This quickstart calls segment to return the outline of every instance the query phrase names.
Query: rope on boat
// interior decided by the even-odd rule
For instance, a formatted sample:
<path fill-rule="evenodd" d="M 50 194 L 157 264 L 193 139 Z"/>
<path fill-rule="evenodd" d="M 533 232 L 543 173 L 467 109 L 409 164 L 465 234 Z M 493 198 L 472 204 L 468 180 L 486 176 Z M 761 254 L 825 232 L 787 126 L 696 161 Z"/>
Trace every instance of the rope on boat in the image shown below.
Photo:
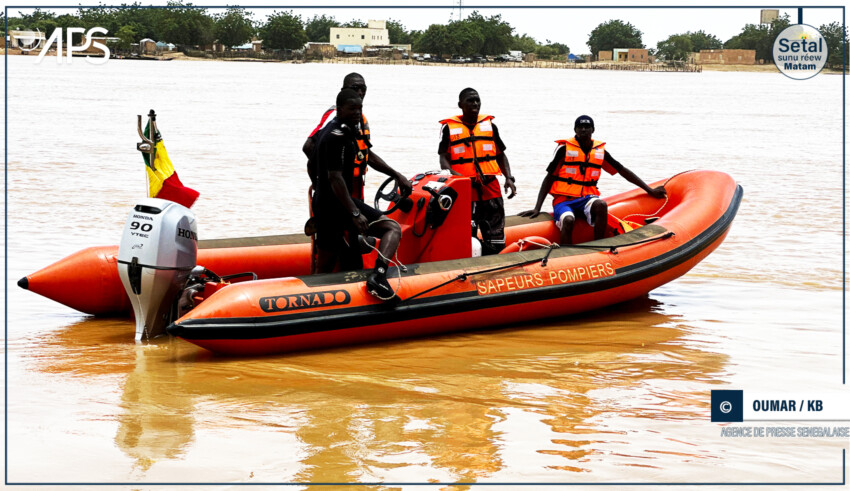
<path fill-rule="evenodd" d="M 659 240 L 667 239 L 675 236 L 675 232 L 668 232 L 662 235 L 626 244 L 612 246 L 586 245 L 561 245 L 554 243 L 545 247 L 548 249 L 545 255 L 539 259 L 534 259 L 496 267 L 474 272 L 468 272 L 462 273 L 453 278 L 442 283 L 413 295 L 400 301 L 408 301 L 443 287 L 456 281 L 464 281 L 471 276 L 489 273 L 512 268 L 524 266 L 540 262 L 542 267 L 546 267 L 548 262 L 549 257 L 552 251 L 561 247 L 567 247 L 583 249 L 608 249 L 610 253 L 617 254 L 617 249 L 619 248 L 642 244 Z M 399 285 L 400 283 L 400 274 L 399 276 Z"/>
<path fill-rule="evenodd" d="M 589 249 L 608 249 L 608 252 L 612 254 L 618 254 L 617 248 L 626 247 L 651 242 L 658 240 L 667 239 L 676 236 L 674 232 L 670 231 L 662 235 L 630 243 L 610 246 L 605 246 L 586 244 L 575 244 L 563 245 L 561 246 L 566 248 Z"/>
<path fill-rule="evenodd" d="M 386 298 L 375 295 L 378 298 L 383 301 L 387 301 L 397 297 L 397 293 L 401 286 L 401 278 L 402 272 L 407 272 L 408 268 L 399 260 L 397 250 L 395 251 L 394 259 L 390 259 L 385 256 L 374 246 L 365 241 L 362 243 L 364 243 L 377 253 L 379 257 L 383 259 L 387 264 L 388 269 L 392 264 L 396 264 L 398 273 L 397 280 L 397 286 L 393 291 L 393 295 Z M 369 224 L 369 226 L 384 219 L 383 217 Z"/>
<path fill-rule="evenodd" d="M 622 218 L 617 217 L 613 214 L 611 215 L 615 217 L 622 221 L 627 221 L 628 218 L 633 217 L 643 217 L 650 218 L 655 217 L 665 208 L 668 203 L 669 199 L 669 195 L 665 195 L 665 200 L 661 207 L 652 214 L 640 214 L 636 213 L 628 215 Z M 680 175 L 691 172 L 694 170 L 687 170 L 674 175 L 667 179 L 662 186 L 666 187 L 669 182 L 674 178 Z"/>
<path fill-rule="evenodd" d="M 525 244 L 529 244 L 538 246 L 541 248 L 551 248 L 552 242 L 545 244 L 528 239 L 518 239 L 517 243 L 519 247 L 519 251 L 517 252 L 522 252 Z"/>
<path fill-rule="evenodd" d="M 657 216 L 664 208 L 668 204 L 669 196 L 665 194 L 665 200 L 661 207 L 653 213 L 649 214 L 642 214 L 636 213 L 630 214 L 619 220 L 623 221 L 627 221 L 631 217 L 644 217 L 649 218 Z M 666 181 L 665 184 L 666 186 Z"/>

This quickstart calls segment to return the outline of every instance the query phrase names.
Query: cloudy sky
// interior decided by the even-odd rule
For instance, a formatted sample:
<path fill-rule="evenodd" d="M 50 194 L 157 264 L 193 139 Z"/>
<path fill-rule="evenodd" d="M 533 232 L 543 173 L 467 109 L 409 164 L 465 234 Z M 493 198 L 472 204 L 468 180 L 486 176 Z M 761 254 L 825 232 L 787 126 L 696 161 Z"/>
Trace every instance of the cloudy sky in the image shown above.
<path fill-rule="evenodd" d="M 739 33 L 746 23 L 758 23 L 761 8 L 778 8 L 781 13 L 787 13 L 793 22 L 797 22 L 798 13 L 796 8 L 781 8 L 755 2 L 747 3 L 756 7 L 742 8 L 733 7 L 734 2 L 709 2 L 677 1 L 631 2 L 622 0 L 613 2 L 587 2 L 580 4 L 575 2 L 538 0 L 522 6 L 520 1 L 424 0 L 409 2 L 378 0 L 363 0 L 358 8 L 338 8 L 343 2 L 306 0 L 296 1 L 273 1 L 195 0 L 193 4 L 210 7 L 233 4 L 249 6 L 255 20 L 261 21 L 276 10 L 291 10 L 305 19 L 324 14 L 343 22 L 352 19 L 392 19 L 400 21 L 409 29 L 425 29 L 431 24 L 448 22 L 477 10 L 484 16 L 499 15 L 513 26 L 518 34 L 527 34 L 539 41 L 548 41 L 566 43 L 575 54 L 589 52 L 586 42 L 590 31 L 599 24 L 611 19 L 619 19 L 631 23 L 643 32 L 643 42 L 648 47 L 653 47 L 669 35 L 689 31 L 705 30 L 724 41 Z M 842 1 L 820 0 L 817 5 L 835 6 L 831 8 L 804 8 L 802 22 L 816 26 L 835 21 L 842 22 Z M 132 3 L 130 0 L 90 2 L 53 0 L 40 2 L 17 1 L 7 9 L 13 17 L 19 10 L 27 11 L 26 6 L 47 5 L 67 5 L 74 8 L 81 3 L 90 5 Z M 164 5 L 166 0 L 141 1 L 145 5 Z M 51 8 L 54 12 L 61 13 L 57 8 Z"/>

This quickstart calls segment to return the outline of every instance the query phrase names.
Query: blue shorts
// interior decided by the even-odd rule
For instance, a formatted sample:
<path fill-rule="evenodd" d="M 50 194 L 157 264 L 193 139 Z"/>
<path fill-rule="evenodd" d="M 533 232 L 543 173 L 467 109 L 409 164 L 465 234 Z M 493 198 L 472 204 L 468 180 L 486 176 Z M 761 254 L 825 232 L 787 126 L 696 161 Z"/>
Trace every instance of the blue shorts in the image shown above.
<path fill-rule="evenodd" d="M 567 215 L 575 217 L 577 213 L 583 214 L 589 225 L 594 226 L 592 215 L 590 212 L 591 206 L 600 197 L 593 195 L 588 195 L 577 199 L 560 202 L 554 206 L 553 218 L 560 230 L 564 219 Z"/>

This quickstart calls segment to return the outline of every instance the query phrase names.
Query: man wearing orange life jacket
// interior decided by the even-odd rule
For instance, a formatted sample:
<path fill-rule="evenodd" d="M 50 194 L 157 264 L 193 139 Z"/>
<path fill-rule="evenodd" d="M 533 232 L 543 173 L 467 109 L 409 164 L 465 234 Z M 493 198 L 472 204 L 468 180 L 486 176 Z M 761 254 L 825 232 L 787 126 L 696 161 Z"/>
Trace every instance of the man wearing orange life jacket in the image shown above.
<path fill-rule="evenodd" d="M 583 115 L 575 120 L 575 137 L 568 140 L 557 140 L 558 146 L 552 161 L 547 168 L 547 175 L 542 182 L 535 208 L 519 215 L 531 218 L 538 216 L 547 194 L 553 195 L 553 217 L 561 232 L 560 244 L 572 244 L 572 232 L 577 214 L 584 217 L 590 225 L 594 227 L 594 235 L 597 240 L 603 238 L 607 223 L 607 205 L 599 196 L 599 192 L 596 186 L 603 170 L 612 175 L 619 173 L 628 181 L 642 189 L 655 198 L 663 198 L 667 195 L 663 186 L 652 188 L 631 171 L 612 157 L 605 148 L 605 143 L 591 138 L 595 129 L 593 121 L 589 116 Z"/>
<path fill-rule="evenodd" d="M 496 254 L 505 247 L 504 229 L 505 225 L 504 203 L 500 186 L 496 176 L 501 175 L 505 176 L 504 188 L 506 192 L 510 190 L 509 200 L 516 195 L 515 179 L 512 175 L 508 160 L 504 153 L 505 146 L 500 137 L 496 126 L 492 122 L 493 116 L 479 114 L 481 102 L 478 92 L 470 87 L 460 92 L 458 106 L 464 114 L 442 120 L 441 139 L 438 151 L 441 168 L 449 170 L 455 175 L 470 177 L 472 184 L 472 221 L 481 232 L 483 241 L 482 251 L 484 255 Z"/>

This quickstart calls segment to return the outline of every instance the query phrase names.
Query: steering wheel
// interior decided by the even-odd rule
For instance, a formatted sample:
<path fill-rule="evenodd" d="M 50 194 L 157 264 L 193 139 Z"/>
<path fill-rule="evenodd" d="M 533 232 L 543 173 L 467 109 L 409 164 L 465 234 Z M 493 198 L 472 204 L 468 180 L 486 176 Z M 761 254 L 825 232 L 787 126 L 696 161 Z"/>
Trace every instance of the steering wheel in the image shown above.
<path fill-rule="evenodd" d="M 399 188 L 395 178 L 391 177 L 383 182 L 376 193 L 374 203 L 374 207 L 376 210 L 380 210 L 380 201 L 383 200 L 394 204 L 390 208 L 382 212 L 382 215 L 388 215 L 396 210 L 407 196 L 399 192 Z M 382 192 L 390 183 L 394 183 L 394 185 L 390 192 L 386 193 Z"/>

